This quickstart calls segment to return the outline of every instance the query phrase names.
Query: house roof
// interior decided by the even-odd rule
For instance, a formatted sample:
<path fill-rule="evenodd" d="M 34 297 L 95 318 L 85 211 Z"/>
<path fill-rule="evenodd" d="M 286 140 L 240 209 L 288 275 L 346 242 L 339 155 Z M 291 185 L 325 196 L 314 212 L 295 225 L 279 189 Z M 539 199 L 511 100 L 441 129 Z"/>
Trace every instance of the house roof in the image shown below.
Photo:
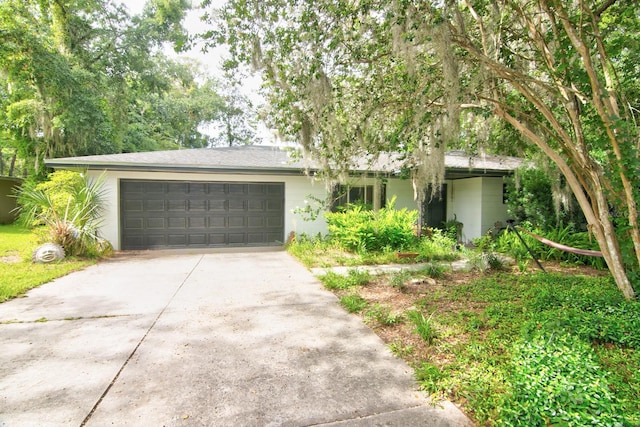
<path fill-rule="evenodd" d="M 319 165 L 314 162 L 292 157 L 290 150 L 275 146 L 237 146 L 235 147 L 223 147 L 99 155 L 71 157 L 45 160 L 47 166 L 55 168 L 78 168 L 100 170 L 130 170 L 196 172 L 218 172 L 256 174 L 300 174 L 307 170 L 319 170 Z M 522 165 L 522 159 L 500 156 L 470 157 L 462 152 L 448 152 L 445 157 L 445 166 L 449 178 L 483 175 L 503 176 Z M 401 162 L 397 157 L 386 152 L 376 158 L 358 162 L 352 168 L 353 172 L 367 173 L 372 172 L 399 173 Z"/>

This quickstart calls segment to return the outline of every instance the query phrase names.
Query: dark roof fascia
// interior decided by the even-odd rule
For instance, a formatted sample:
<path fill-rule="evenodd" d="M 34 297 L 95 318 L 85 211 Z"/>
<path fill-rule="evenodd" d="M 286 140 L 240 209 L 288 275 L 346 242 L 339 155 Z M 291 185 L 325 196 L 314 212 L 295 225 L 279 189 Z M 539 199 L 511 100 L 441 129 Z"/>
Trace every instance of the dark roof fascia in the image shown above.
<path fill-rule="evenodd" d="M 125 164 L 103 163 L 60 162 L 55 160 L 46 160 L 45 164 L 50 167 L 55 168 L 68 168 L 92 170 L 102 170 L 148 172 L 168 172 L 191 173 L 223 173 L 253 175 L 265 174 L 268 175 L 304 175 L 304 170 L 293 168 L 276 168 L 222 167 L 165 165 L 149 164 Z"/>
<path fill-rule="evenodd" d="M 445 169 L 445 179 L 451 180 L 464 179 L 476 177 L 502 177 L 509 176 L 514 174 L 514 170 L 488 169 Z"/>
<path fill-rule="evenodd" d="M 67 168 L 91 170 L 103 170 L 149 172 L 205 173 L 216 174 L 263 175 L 284 175 L 297 176 L 308 175 L 303 168 L 270 168 L 248 167 L 221 167 L 166 165 L 152 164 L 108 163 L 94 162 L 88 163 L 59 161 L 55 159 L 44 160 L 46 165 L 53 168 Z M 512 175 L 513 170 L 487 169 L 445 168 L 445 179 L 452 180 L 486 176 L 501 177 Z M 355 176 L 363 176 L 371 178 L 378 176 L 398 176 L 398 173 L 385 171 L 361 170 L 351 170 L 348 175 Z M 318 172 L 318 169 L 312 168 L 307 170 L 310 174 Z"/>

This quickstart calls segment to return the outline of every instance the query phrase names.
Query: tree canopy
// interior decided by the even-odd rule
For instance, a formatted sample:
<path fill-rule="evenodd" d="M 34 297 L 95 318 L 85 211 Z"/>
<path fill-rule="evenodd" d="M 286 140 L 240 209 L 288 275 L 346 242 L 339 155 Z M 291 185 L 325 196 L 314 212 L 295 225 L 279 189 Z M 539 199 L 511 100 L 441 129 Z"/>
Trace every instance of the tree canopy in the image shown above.
<path fill-rule="evenodd" d="M 637 122 L 639 77 L 637 71 L 640 35 L 640 13 L 633 3 L 611 0 L 539 0 L 446 0 L 442 1 L 324 0 L 228 0 L 221 10 L 209 9 L 207 16 L 215 24 L 207 35 L 212 42 L 230 45 L 230 68 L 248 66 L 260 71 L 265 81 L 264 90 L 271 107 L 270 120 L 282 133 L 300 140 L 305 150 L 324 162 L 328 171 L 348 167 L 353 156 L 388 151 L 400 153 L 412 175 L 418 199 L 427 185 L 440 183 L 444 177 L 443 156 L 446 147 L 465 146 L 472 151 L 507 150 L 542 157 L 561 172 L 564 182 L 574 193 L 620 289 L 628 299 L 635 296 L 631 281 L 640 284 L 640 237 L 636 204 L 640 187 Z"/>
<path fill-rule="evenodd" d="M 120 3 L 104 0 L 75 1 L 71 0 L 2 0 L 0 6 L 0 171 L 18 174 L 16 163 L 22 164 L 22 172 L 37 176 L 43 173 L 42 160 L 46 157 L 111 153 L 208 146 L 214 143 L 214 138 L 202 131 L 206 125 L 221 119 L 228 106 L 228 101 L 221 93 L 221 84 L 203 71 L 201 66 L 193 62 L 168 58 L 163 49 L 169 44 L 178 50 L 189 48 L 191 39 L 181 23 L 190 4 L 185 0 L 148 0 L 141 15 L 130 15 Z"/>

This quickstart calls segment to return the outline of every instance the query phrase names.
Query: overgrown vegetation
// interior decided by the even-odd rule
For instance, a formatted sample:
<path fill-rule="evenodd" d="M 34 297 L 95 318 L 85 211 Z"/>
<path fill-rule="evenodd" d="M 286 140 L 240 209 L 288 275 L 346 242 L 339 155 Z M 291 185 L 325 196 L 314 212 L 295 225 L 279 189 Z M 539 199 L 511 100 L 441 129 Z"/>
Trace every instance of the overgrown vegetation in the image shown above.
<path fill-rule="evenodd" d="M 80 260 L 72 257 L 56 263 L 46 264 L 33 264 L 30 259 L 34 250 L 38 245 L 39 237 L 35 231 L 27 229 L 17 224 L 11 225 L 0 225 L 0 302 L 16 297 L 33 288 L 74 271 L 79 270 L 94 263 L 90 260 Z"/>
<path fill-rule="evenodd" d="M 529 235 L 525 232 L 519 232 L 522 238 L 538 259 L 543 260 L 559 261 L 583 265 L 589 265 L 599 269 L 605 269 L 606 265 L 603 258 L 586 256 L 564 251 L 545 245 Z M 543 230 L 539 228 L 534 228 L 527 224 L 520 225 L 538 235 L 560 244 L 580 249 L 598 250 L 599 246 L 589 233 L 577 231 L 573 224 L 547 230 Z M 518 261 L 532 258 L 522 242 L 515 232 L 508 230 L 502 233 L 492 242 L 485 243 L 486 247 L 509 256 Z"/>
<path fill-rule="evenodd" d="M 358 282 L 347 276 L 340 277 L 330 276 L 330 283 L 344 283 L 340 286 L 330 285 L 348 311 L 358 314 L 387 341 L 391 350 L 414 367 L 416 376 L 423 389 L 434 396 L 454 400 L 479 425 L 521 426 L 582 425 L 627 426 L 640 424 L 640 302 L 625 300 L 611 278 L 596 270 L 589 276 L 561 273 L 550 274 L 522 272 L 516 265 L 512 271 L 502 265 L 502 273 L 489 267 L 485 273 L 441 271 L 431 275 L 428 270 L 403 271 Z"/>
<path fill-rule="evenodd" d="M 405 208 L 398 210 L 394 209 L 395 197 L 383 208 L 377 211 L 367 209 L 361 205 L 351 205 L 346 209 L 340 212 L 325 212 L 330 238 L 348 251 L 366 252 L 385 250 L 402 250 L 414 245 L 416 239 L 414 231 L 414 226 L 417 220 L 418 212 L 414 210 L 409 210 Z"/>
<path fill-rule="evenodd" d="M 104 192 L 101 179 L 91 181 L 86 175 L 70 171 L 56 171 L 49 175 L 48 180 L 38 183 L 28 183 L 20 191 L 18 195 L 19 210 L 21 223 L 28 227 L 37 227 L 44 226 L 49 233 L 41 239 L 61 245 L 68 256 L 84 256 L 93 257 L 107 255 L 113 250 L 108 242 L 98 236 L 98 231 L 104 203 Z"/>

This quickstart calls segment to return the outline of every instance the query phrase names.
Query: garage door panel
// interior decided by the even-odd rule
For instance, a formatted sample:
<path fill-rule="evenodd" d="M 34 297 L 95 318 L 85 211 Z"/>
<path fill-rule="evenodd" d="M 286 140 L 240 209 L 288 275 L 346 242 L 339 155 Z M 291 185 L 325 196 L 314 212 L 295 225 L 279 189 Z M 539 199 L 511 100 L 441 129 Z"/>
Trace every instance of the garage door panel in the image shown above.
<path fill-rule="evenodd" d="M 226 233 L 211 233 L 210 232 L 208 242 L 209 240 L 209 245 L 218 246 L 223 246 L 227 244 L 227 238 Z"/>
<path fill-rule="evenodd" d="M 123 223 L 124 228 L 127 230 L 144 230 L 144 223 L 143 218 L 127 218 Z"/>
<path fill-rule="evenodd" d="M 121 180 L 121 201 L 122 249 L 136 249 L 174 247 L 237 246 L 248 245 L 277 245 L 282 243 L 284 232 L 284 183 L 254 183 Z"/>
<path fill-rule="evenodd" d="M 265 206 L 266 204 L 264 200 L 256 200 L 250 199 L 247 201 L 248 211 L 252 212 L 255 211 L 261 212 L 265 210 Z"/>
<path fill-rule="evenodd" d="M 202 195 L 207 194 L 208 184 L 206 183 L 190 183 L 189 186 L 189 193 L 192 195 Z"/>
<path fill-rule="evenodd" d="M 226 217 L 224 216 L 211 216 L 209 217 L 208 218 L 209 224 L 209 228 L 219 229 L 224 228 L 226 228 L 227 223 L 226 221 Z"/>
<path fill-rule="evenodd" d="M 207 236 L 206 232 L 201 234 L 189 234 L 188 237 L 188 242 L 189 246 L 206 246 L 207 244 Z"/>
<path fill-rule="evenodd" d="M 167 192 L 173 195 L 181 194 L 184 195 L 188 194 L 189 190 L 189 186 L 188 183 L 182 182 L 172 182 L 167 184 Z"/>
<path fill-rule="evenodd" d="M 143 201 L 141 200 L 126 200 L 123 208 L 129 212 L 143 212 Z"/>
<path fill-rule="evenodd" d="M 191 199 L 187 201 L 187 210 L 191 212 L 192 211 L 196 211 L 205 212 L 207 209 L 207 201 L 203 199 Z"/>
<path fill-rule="evenodd" d="M 173 217 L 167 219 L 167 228 L 172 229 L 182 229 L 186 228 L 187 222 L 185 217 Z"/>
<path fill-rule="evenodd" d="M 265 218 L 261 216 L 249 216 L 251 217 L 247 217 L 247 226 L 250 228 L 264 228 L 265 224 Z"/>
<path fill-rule="evenodd" d="M 279 198 L 283 198 L 284 196 L 284 186 L 280 185 L 270 185 L 268 190 L 268 194 L 271 196 L 275 196 Z"/>
<path fill-rule="evenodd" d="M 212 199 L 214 200 L 209 200 L 209 210 L 212 211 L 226 211 L 227 209 L 227 203 L 226 199 Z"/>
<path fill-rule="evenodd" d="M 247 184 L 229 183 L 227 189 L 228 187 L 228 194 L 233 195 L 241 194 L 245 194 L 247 191 Z"/>
<path fill-rule="evenodd" d="M 228 201 L 229 211 L 245 211 L 246 207 L 246 200 L 242 199 L 229 199 Z"/>
<path fill-rule="evenodd" d="M 228 224 L 229 228 L 244 228 L 246 225 L 246 218 L 242 216 L 232 216 L 228 217 Z"/>
<path fill-rule="evenodd" d="M 165 222 L 165 218 L 147 218 L 146 221 L 146 228 L 152 230 L 164 230 L 166 227 Z"/>
<path fill-rule="evenodd" d="M 167 236 L 164 234 L 154 234 L 145 236 L 146 238 L 146 246 L 149 247 L 153 248 L 164 247 L 168 246 Z"/>
<path fill-rule="evenodd" d="M 282 212 L 283 210 L 283 202 L 280 200 L 268 200 L 266 204 L 266 211 L 271 212 Z"/>
<path fill-rule="evenodd" d="M 246 238 L 246 233 L 229 233 L 228 236 L 227 244 L 232 245 L 239 245 L 244 244 L 246 243 L 245 236 Z"/>
<path fill-rule="evenodd" d="M 171 200 L 167 200 L 167 210 L 171 212 L 185 212 L 187 209 L 187 204 L 186 200 L 181 200 L 169 199 Z"/>
<path fill-rule="evenodd" d="M 143 210 L 149 212 L 165 211 L 165 200 L 161 199 L 157 199 L 153 200 L 146 200 L 143 205 Z"/>
<path fill-rule="evenodd" d="M 187 221 L 187 228 L 190 229 L 202 229 L 206 228 L 206 217 L 189 217 Z"/>
<path fill-rule="evenodd" d="M 144 183 L 142 190 L 145 193 L 165 193 L 165 185 L 164 183 L 159 181 L 160 182 L 148 182 Z"/>

